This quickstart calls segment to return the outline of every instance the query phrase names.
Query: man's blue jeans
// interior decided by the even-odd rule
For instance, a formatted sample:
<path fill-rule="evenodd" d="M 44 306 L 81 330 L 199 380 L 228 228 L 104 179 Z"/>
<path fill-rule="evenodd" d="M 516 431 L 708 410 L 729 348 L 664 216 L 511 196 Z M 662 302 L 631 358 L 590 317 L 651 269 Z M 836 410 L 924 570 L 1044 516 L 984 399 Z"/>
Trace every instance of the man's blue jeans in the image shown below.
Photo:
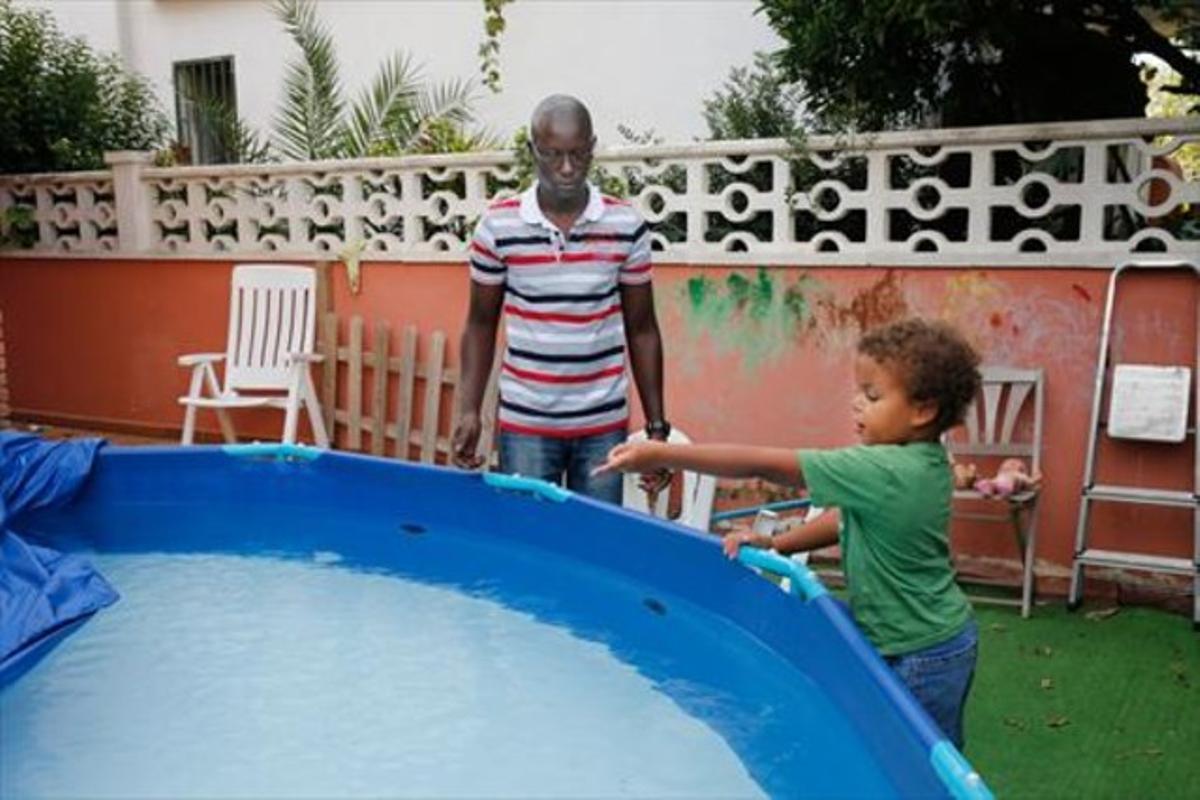
<path fill-rule="evenodd" d="M 964 741 L 963 720 L 965 705 L 976 665 L 978 646 L 978 630 L 974 620 L 968 622 L 963 631 L 946 641 L 918 651 L 885 658 L 934 721 L 957 748 L 962 749 Z"/>
<path fill-rule="evenodd" d="M 501 431 L 499 441 L 499 470 L 504 473 L 538 478 L 561 485 L 575 492 L 619 505 L 622 500 L 622 474 L 608 473 L 596 476 L 591 475 L 592 470 L 605 462 L 608 452 L 615 446 L 625 441 L 627 434 L 623 429 L 612 432 L 576 438 L 554 438 Z"/>

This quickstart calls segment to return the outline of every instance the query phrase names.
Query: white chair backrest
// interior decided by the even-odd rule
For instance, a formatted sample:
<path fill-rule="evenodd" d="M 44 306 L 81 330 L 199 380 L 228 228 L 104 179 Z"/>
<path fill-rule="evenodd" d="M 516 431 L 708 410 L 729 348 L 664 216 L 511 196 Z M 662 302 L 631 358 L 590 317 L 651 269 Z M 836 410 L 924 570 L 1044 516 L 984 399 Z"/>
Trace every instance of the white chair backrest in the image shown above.
<path fill-rule="evenodd" d="M 948 433 L 945 440 L 948 449 L 953 456 L 987 456 L 1028 458 L 1031 472 L 1040 471 L 1044 399 L 1042 369 L 1017 369 L 1002 367 L 983 367 L 980 393 L 967 409 L 963 426 Z M 1018 424 L 1024 414 L 1031 415 L 1022 426 Z"/>
<path fill-rule="evenodd" d="M 685 471 L 682 476 L 681 514 L 675 522 L 702 531 L 709 530 L 717 480 L 714 476 Z M 626 472 L 623 479 L 623 507 L 652 514 L 657 517 L 667 518 L 669 503 L 669 492 L 663 491 L 658 497 L 653 512 L 648 507 L 646 494 L 638 486 L 640 475 Z M 690 444 L 691 440 L 681 431 L 673 428 L 668 438 L 669 443 Z M 642 430 L 629 435 L 628 441 L 643 441 L 647 438 Z"/>
<path fill-rule="evenodd" d="M 225 368 L 225 388 L 226 392 L 243 389 L 286 390 L 289 384 L 289 353 L 314 353 L 316 308 L 316 270 L 300 265 L 250 264 L 236 266 L 233 271 Z"/>

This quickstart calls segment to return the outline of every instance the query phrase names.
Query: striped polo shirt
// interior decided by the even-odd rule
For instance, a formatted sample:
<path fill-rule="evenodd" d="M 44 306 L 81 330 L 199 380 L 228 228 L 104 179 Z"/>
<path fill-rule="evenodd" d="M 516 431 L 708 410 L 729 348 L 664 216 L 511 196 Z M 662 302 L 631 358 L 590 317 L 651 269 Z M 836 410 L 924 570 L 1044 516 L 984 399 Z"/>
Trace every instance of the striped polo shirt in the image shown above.
<path fill-rule="evenodd" d="M 498 424 L 503 431 L 554 437 L 578 437 L 626 429 L 629 415 L 626 345 L 619 286 L 648 283 L 651 278 L 649 231 L 640 214 L 627 203 L 605 196 L 589 183 L 589 202 L 567 236 L 542 214 L 535 185 L 518 197 L 494 203 L 480 220 L 469 249 L 471 279 L 481 284 L 503 285 L 506 346 L 501 367 Z"/>

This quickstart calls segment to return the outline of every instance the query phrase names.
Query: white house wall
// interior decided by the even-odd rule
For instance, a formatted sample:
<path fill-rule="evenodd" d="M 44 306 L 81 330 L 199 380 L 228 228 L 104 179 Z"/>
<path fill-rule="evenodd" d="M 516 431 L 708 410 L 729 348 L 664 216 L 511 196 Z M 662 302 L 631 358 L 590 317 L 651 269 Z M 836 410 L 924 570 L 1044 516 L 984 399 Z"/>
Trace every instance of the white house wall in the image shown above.
<path fill-rule="evenodd" d="M 501 39 L 502 94 L 480 90 L 478 107 L 482 125 L 506 138 L 526 120 L 535 100 L 551 92 L 575 93 L 592 107 L 600 136 L 610 144 L 618 143 L 617 124 L 624 124 L 638 131 L 651 129 L 673 141 L 704 135 L 701 103 L 722 85 L 732 67 L 749 64 L 755 51 L 779 48 L 780 41 L 756 10 L 757 0 L 517 0 L 504 8 L 509 27 Z M 151 78 L 167 109 L 173 112 L 172 63 L 182 60 L 234 55 L 239 111 L 253 126 L 266 131 L 278 104 L 284 63 L 294 50 L 270 11 L 270 0 L 17 0 L 20 5 L 51 9 L 64 32 L 85 36 L 95 48 L 120 52 L 129 65 Z M 478 76 L 483 10 L 482 0 L 318 0 L 319 14 L 334 36 L 346 91 L 352 95 L 367 84 L 383 58 L 396 49 L 407 51 L 432 79 Z"/>

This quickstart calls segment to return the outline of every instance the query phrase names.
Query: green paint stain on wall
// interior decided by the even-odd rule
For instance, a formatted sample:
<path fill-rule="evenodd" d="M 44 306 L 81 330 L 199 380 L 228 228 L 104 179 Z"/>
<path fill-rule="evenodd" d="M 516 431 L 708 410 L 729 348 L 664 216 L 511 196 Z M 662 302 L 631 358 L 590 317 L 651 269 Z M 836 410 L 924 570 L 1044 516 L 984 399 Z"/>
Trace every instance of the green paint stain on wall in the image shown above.
<path fill-rule="evenodd" d="M 694 339 L 705 337 L 721 352 L 737 351 L 747 369 L 753 369 L 780 356 L 813 325 L 811 293 L 816 289 L 816 282 L 806 274 L 799 275 L 785 286 L 780 286 L 779 273 L 760 267 L 755 273 L 734 272 L 722 283 L 703 275 L 690 278 L 686 284 L 685 315 L 689 335 Z"/>
<path fill-rule="evenodd" d="M 747 302 L 750 292 L 750 281 L 740 274 L 734 273 L 729 276 L 726 282 L 729 295 L 733 302 L 740 308 L 744 308 Z"/>
<path fill-rule="evenodd" d="M 713 282 L 705 276 L 698 276 L 689 279 L 687 285 L 687 291 L 691 309 L 698 312 L 706 303 L 710 295 L 715 292 L 715 287 Z"/>
<path fill-rule="evenodd" d="M 810 283 L 808 276 L 801 276 L 800 281 L 786 288 L 783 300 L 783 304 L 786 311 L 800 323 L 808 321 L 811 317 L 811 306 L 804 292 L 805 284 Z"/>

